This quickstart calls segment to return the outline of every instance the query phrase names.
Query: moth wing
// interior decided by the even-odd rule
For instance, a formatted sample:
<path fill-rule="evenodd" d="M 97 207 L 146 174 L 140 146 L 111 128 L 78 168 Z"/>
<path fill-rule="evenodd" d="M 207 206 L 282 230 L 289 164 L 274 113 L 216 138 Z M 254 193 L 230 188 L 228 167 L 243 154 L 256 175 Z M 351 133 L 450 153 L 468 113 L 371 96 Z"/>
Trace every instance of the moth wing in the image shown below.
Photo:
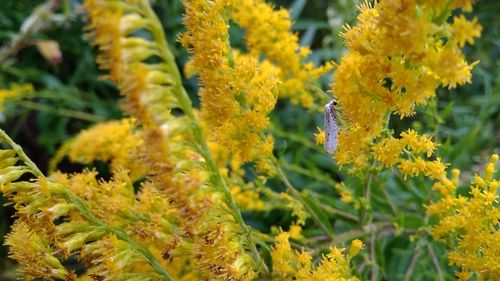
<path fill-rule="evenodd" d="M 332 101 L 325 106 L 324 115 L 325 137 L 324 148 L 329 154 L 333 154 L 337 147 L 338 139 L 338 128 L 336 120 L 336 116 L 334 106 Z"/>

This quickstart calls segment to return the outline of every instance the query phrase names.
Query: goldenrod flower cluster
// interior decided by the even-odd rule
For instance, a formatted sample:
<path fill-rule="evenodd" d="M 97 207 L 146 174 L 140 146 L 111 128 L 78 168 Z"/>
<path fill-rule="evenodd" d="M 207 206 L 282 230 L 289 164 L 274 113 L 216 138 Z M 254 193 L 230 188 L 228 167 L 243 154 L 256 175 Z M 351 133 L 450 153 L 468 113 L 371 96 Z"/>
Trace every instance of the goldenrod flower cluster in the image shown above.
<path fill-rule="evenodd" d="M 451 1 L 427 1 L 405 0 L 397 1 L 387 0 L 372 4 L 366 3 L 359 6 L 360 12 L 357 25 L 353 27 L 347 26 L 343 35 L 348 51 L 342 58 L 334 74 L 333 91 L 336 96 L 344 125 L 339 136 L 339 145 L 335 157 L 340 165 L 352 164 L 356 167 L 365 167 L 374 159 L 387 166 L 399 165 L 407 176 L 427 169 L 421 164 L 417 164 L 409 155 L 424 152 L 428 158 L 435 148 L 428 136 L 418 135 L 413 131 L 404 132 L 400 139 L 392 137 L 389 127 L 390 115 L 398 115 L 402 118 L 413 115 L 415 111 L 415 106 L 426 104 L 429 99 L 435 96 L 435 89 L 441 86 L 451 88 L 470 82 L 472 64 L 467 63 L 460 49 L 467 42 L 472 44 L 475 37 L 479 36 L 481 28 L 476 19 L 469 21 L 462 15 L 455 16 L 452 23 L 446 22 L 449 12 L 454 8 L 468 9 L 472 1 Z M 400 156 L 403 151 L 406 156 Z"/>
<path fill-rule="evenodd" d="M 117 84 L 125 98 L 123 105 L 128 114 L 137 119 L 140 128 L 136 129 L 130 120 L 99 125 L 83 133 L 68 145 L 70 159 L 86 163 L 95 160 L 110 161 L 113 177 L 108 181 L 101 180 L 94 170 L 70 175 L 57 172 L 46 178 L 40 173 L 15 164 L 18 159 L 13 151 L 7 151 L 3 163 L 8 169 L 2 171 L 2 192 L 15 202 L 21 222 L 7 242 L 12 248 L 12 257 L 20 261 L 25 278 L 75 278 L 74 274 L 58 266 L 53 259 L 62 261 L 72 256 L 78 257 L 85 265 L 87 275 L 93 278 L 109 280 L 133 279 L 140 280 L 176 279 L 193 280 L 201 279 L 246 280 L 251 279 L 259 265 L 255 254 L 251 254 L 250 234 L 242 220 L 229 192 L 220 180 L 209 175 L 209 169 L 215 165 L 201 139 L 199 126 L 190 127 L 196 122 L 187 96 L 180 85 L 180 77 L 172 57 L 167 48 L 160 26 L 147 1 L 101 1 L 89 0 L 84 3 L 89 12 L 90 34 L 102 51 L 98 61 L 102 67 L 110 70 L 109 78 Z M 19 244 L 20 233 L 46 233 L 37 240 L 44 242 L 44 252 L 37 252 L 38 247 L 22 251 Z M 31 182 L 13 182 L 26 172 L 34 173 L 38 180 Z M 35 271 L 32 262 L 45 252 L 50 259 Z M 130 176 L 137 177 L 144 173 L 146 180 L 136 189 Z M 180 117 L 169 115 L 170 109 L 180 107 L 187 115 Z M 138 35 L 137 30 L 148 30 L 152 37 L 146 38 Z M 143 166 L 129 175 L 129 170 L 139 164 Z M 160 58 L 151 64 L 148 59 L 156 56 Z M 92 142 L 98 135 L 101 146 Z"/>
<path fill-rule="evenodd" d="M 98 64 L 109 72 L 104 78 L 115 83 L 123 96 L 122 107 L 129 118 L 98 124 L 83 131 L 63 146 L 53 160 L 50 174 L 46 177 L 15 143 L 0 129 L 0 140 L 11 147 L 0 151 L 0 192 L 13 203 L 17 220 L 6 240 L 12 258 L 18 261 L 24 279 L 103 280 L 304 280 L 358 281 L 349 264 L 365 245 L 359 240 L 353 240 L 348 250 L 333 246 L 332 221 L 323 212 L 344 213 L 326 205 L 312 206 L 317 200 L 309 194 L 295 190 L 273 157 L 274 140 L 269 131 L 269 116 L 279 97 L 288 97 L 293 102 L 312 108 L 315 100 L 306 87 L 332 68 L 331 63 L 319 68 L 306 61 L 310 50 L 299 46 L 297 34 L 292 34 L 290 14 L 284 9 L 276 10 L 261 0 L 184 0 L 186 10 L 184 21 L 187 30 L 179 39 L 192 55 L 185 72 L 199 76 L 201 111 L 194 110 L 181 82 L 181 77 L 164 36 L 162 27 L 147 0 L 83 0 L 88 20 L 87 35 L 99 49 Z M 342 126 L 336 158 L 339 165 L 350 165 L 360 169 L 370 167 L 385 168 L 396 166 L 404 178 L 422 175 L 435 181 L 433 188 L 441 194 L 441 199 L 427 207 L 427 212 L 440 220 L 433 230 L 433 236 L 453 247 L 448 259 L 462 270 L 457 275 L 460 279 L 499 280 L 500 248 L 498 194 L 500 184 L 494 177 L 498 155 L 492 156 L 483 176 L 474 177 L 469 196 L 459 195 L 458 170 L 453 170 L 451 180 L 446 177 L 446 164 L 434 156 L 437 146 L 428 135 L 409 129 L 395 136 L 388 123 L 393 114 L 403 118 L 414 114 L 416 105 L 425 105 L 439 87 L 455 87 L 470 81 L 471 64 L 460 53 L 465 44 L 472 44 L 482 31 L 476 19 L 468 20 L 460 13 L 448 21 L 448 15 L 455 9 L 470 10 L 474 0 L 383 0 L 372 5 L 367 3 L 360 6 L 359 24 L 342 33 L 348 49 L 338 66 L 332 87 L 338 101 L 339 122 Z M 287 230 L 261 233 L 245 224 L 240 210 L 269 211 L 276 208 L 289 210 L 294 219 Z M 342 214 L 363 225 L 370 200 L 369 192 L 361 199 L 342 182 L 334 185 L 342 202 L 352 204 L 361 215 Z M 107 163 L 111 177 L 105 179 L 95 168 L 69 174 L 56 170 L 57 164 L 64 158 L 90 166 L 95 160 Z M 246 51 L 232 49 L 229 36 L 230 21 L 245 29 Z M 275 172 L 282 178 L 288 192 L 280 192 L 266 186 L 266 179 Z M 32 90 L 27 86 L 15 86 L 9 91 L 0 90 L 0 108 L 5 99 Z M 316 237 L 306 237 L 315 231 L 301 233 L 309 217 L 325 231 Z M 247 182 L 242 165 L 256 163 L 258 173 L 253 181 Z M 78 275 L 63 265 L 69 259 L 79 260 L 84 272 Z M 324 141 L 324 131 L 315 135 L 318 142 Z M 311 243 L 316 249 L 303 249 Z"/>
<path fill-rule="evenodd" d="M 234 170 L 244 163 L 255 161 L 261 171 L 273 172 L 268 160 L 272 157 L 274 141 L 266 132 L 269 125 L 268 114 L 274 107 L 278 96 L 290 98 L 292 102 L 300 103 L 307 107 L 312 107 L 314 103 L 313 97 L 307 88 L 307 84 L 312 83 L 332 68 L 331 64 L 317 68 L 310 62 L 304 62 L 310 50 L 299 46 L 297 35 L 291 32 L 291 21 L 289 13 L 283 9 L 276 11 L 268 4 L 260 0 L 216 1 L 184 1 L 186 7 L 185 24 L 188 31 L 181 36 L 181 41 L 193 55 L 187 68 L 188 74 L 197 74 L 202 88 L 199 93 L 201 100 L 201 117 L 212 140 L 225 148 L 225 155 L 217 157 L 230 158 Z M 233 49 L 230 44 L 229 25 L 230 19 L 247 31 L 245 37 L 249 53 L 243 53 Z"/>
<path fill-rule="evenodd" d="M 210 132 L 212 139 L 227 150 L 233 163 L 237 167 L 243 163 L 256 160 L 263 161 L 271 157 L 274 143 L 272 137 L 264 134 L 269 124 L 268 114 L 274 107 L 277 98 L 278 70 L 272 64 L 265 62 L 260 62 L 252 56 L 234 51 L 230 48 L 228 19 L 231 1 L 211 1 L 196 0 L 184 1 L 186 8 L 184 22 L 188 31 L 182 36 L 181 41 L 193 54 L 190 62 L 189 69 L 198 75 L 201 87 L 199 94 L 201 101 L 201 118 Z"/>
<path fill-rule="evenodd" d="M 53 171 L 58 163 L 64 156 L 68 156 L 72 162 L 86 164 L 91 164 L 97 160 L 105 162 L 110 162 L 111 170 L 125 169 L 129 172 L 132 180 L 138 179 L 145 175 L 146 173 L 143 163 L 136 156 L 142 154 L 141 150 L 144 143 L 139 130 L 136 129 L 134 119 L 124 119 L 120 121 L 112 121 L 104 123 L 100 123 L 88 129 L 82 131 L 72 140 L 63 145 L 51 164 Z"/>
<path fill-rule="evenodd" d="M 455 265 L 461 269 L 457 273 L 458 280 L 469 280 L 473 278 L 477 280 L 500 280 L 500 232 L 499 227 L 500 217 L 499 200 L 500 182 L 494 176 L 497 170 L 496 166 L 499 156 L 494 153 L 484 171 L 483 176 L 475 175 L 472 180 L 467 196 L 461 195 L 458 189 L 460 185 L 459 180 L 460 170 L 453 169 L 451 179 L 443 177 L 433 185 L 433 189 L 438 191 L 441 196 L 440 200 L 431 204 L 427 208 L 428 213 L 437 217 L 439 221 L 432 231 L 434 238 L 440 240 L 449 245 L 452 249 L 448 255 L 450 263 Z"/>
<path fill-rule="evenodd" d="M 75 255 L 86 263 L 89 275 L 120 279 L 136 271 L 134 266 L 141 266 L 144 278 L 159 278 L 161 274 L 169 275 L 161 270 L 155 271 L 147 260 L 153 257 L 152 253 L 141 245 L 131 241 L 131 237 L 124 232 L 113 227 L 131 227 L 139 221 L 137 216 L 141 214 L 135 212 L 136 205 L 140 205 L 139 201 L 135 201 L 133 187 L 126 173 L 118 173 L 111 181 L 96 180 L 96 172 L 86 172 L 74 175 L 56 175 L 52 178 L 46 178 L 17 150 L 1 150 L 2 173 L 0 185 L 2 193 L 14 202 L 18 219 L 11 232 L 7 237 L 6 242 L 11 248 L 11 257 L 17 260 L 21 265 L 20 269 L 25 279 L 30 280 L 34 278 L 76 280 L 76 275 L 62 266 L 62 262 Z M 113 238 L 116 244 L 127 244 L 126 248 L 103 247 L 103 242 Z M 37 176 L 36 181 L 16 181 L 26 172 Z M 145 223 L 146 229 L 152 225 Z M 61 184 L 70 184 L 68 187 Z M 21 164 L 15 165 L 20 160 Z"/>
<path fill-rule="evenodd" d="M 181 273 L 180 277 L 187 272 L 197 277 L 242 280 L 251 278 L 256 267 L 255 255 L 248 253 L 253 246 L 248 243 L 244 244 L 241 238 L 248 234 L 229 191 L 220 178 L 215 179 L 207 173 L 219 173 L 214 170 L 215 165 L 202 139 L 201 132 L 191 108 L 190 102 L 181 85 L 180 76 L 162 33 L 160 24 L 146 1 L 86 1 L 86 6 L 90 14 L 92 33 L 103 54 L 100 65 L 110 69 L 111 79 L 118 85 L 125 97 L 125 109 L 140 122 L 145 131 L 141 133 L 146 149 L 144 155 L 138 155 L 144 158 L 148 179 L 144 186 L 152 190 L 148 195 L 161 194 L 175 210 L 174 212 L 159 212 L 170 217 L 169 222 L 174 229 L 170 230 L 171 241 L 176 241 L 159 252 L 164 260 L 174 262 L 178 256 L 181 261 L 176 270 Z M 186 116 L 176 117 L 169 114 L 169 109 L 178 107 L 185 112 Z M 154 38 L 144 38 L 132 32 L 147 29 Z M 252 85 L 266 87 L 266 83 L 257 78 Z M 147 59 L 155 56 L 160 57 L 160 62 L 148 63 Z M 164 243 L 160 236 L 156 242 Z M 243 67 L 241 75 L 246 75 Z M 257 105 L 257 110 L 265 110 Z M 115 16 L 116 22 L 110 20 Z"/>
<path fill-rule="evenodd" d="M 170 109 L 180 107 L 186 107 L 181 98 L 182 87 L 180 83 L 180 76 L 175 64 L 172 64 L 173 57 L 167 46 L 157 20 L 147 2 L 141 0 L 117 1 L 88 0 L 84 2 L 90 20 L 88 37 L 93 38 L 94 42 L 99 48 L 101 52 L 97 59 L 101 68 L 109 70 L 109 75 L 102 78 L 108 78 L 115 82 L 124 96 L 123 108 L 131 115 L 135 117 L 143 127 L 160 126 L 169 118 Z M 140 30 L 147 30 L 152 37 L 138 35 Z M 159 61 L 153 59 L 160 57 Z"/>
<path fill-rule="evenodd" d="M 307 86 L 308 83 L 313 83 L 333 68 L 333 63 L 328 63 L 320 67 L 315 67 L 312 62 L 306 62 L 306 59 L 310 52 L 309 48 L 299 46 L 297 35 L 291 32 L 292 23 L 290 14 L 286 9 L 282 8 L 276 11 L 267 3 L 261 0 L 238 0 L 232 1 L 232 11 L 231 18 L 246 31 L 245 39 L 250 53 L 256 57 L 263 55 L 268 60 L 275 64 L 279 67 L 279 77 L 281 82 L 279 85 L 279 92 L 281 97 L 289 97 L 292 103 L 298 103 L 308 108 L 313 106 L 315 100 Z"/>
<path fill-rule="evenodd" d="M 274 262 L 273 267 L 278 275 L 277 280 L 285 280 L 338 281 L 359 281 L 359 279 L 351 274 L 349 267 L 349 263 L 352 258 L 357 255 L 364 245 L 360 240 L 353 240 L 349 252 L 344 255 L 345 248 L 339 249 L 335 247 L 329 248 L 330 252 L 322 257 L 321 263 L 317 265 L 312 264 L 312 255 L 306 251 L 299 251 L 291 247 L 289 239 L 295 239 L 300 238 L 292 231 L 287 232 L 282 232 L 276 236 L 276 243 L 271 253 Z"/>

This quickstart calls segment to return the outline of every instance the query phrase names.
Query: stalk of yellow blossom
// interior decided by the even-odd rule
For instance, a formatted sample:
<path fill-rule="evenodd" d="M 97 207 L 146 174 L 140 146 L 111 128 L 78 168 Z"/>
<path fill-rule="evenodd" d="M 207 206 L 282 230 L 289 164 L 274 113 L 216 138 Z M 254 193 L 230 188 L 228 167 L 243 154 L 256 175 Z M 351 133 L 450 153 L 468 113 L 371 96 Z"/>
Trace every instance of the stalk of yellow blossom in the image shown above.
<path fill-rule="evenodd" d="M 188 31 L 181 37 L 181 41 L 193 55 L 189 63 L 188 71 L 199 76 L 201 87 L 199 94 L 201 101 L 201 117 L 209 132 L 210 140 L 217 142 L 227 150 L 233 163 L 237 166 L 247 162 L 256 161 L 259 168 L 266 170 L 265 163 L 268 158 L 272 158 L 272 151 L 274 142 L 271 136 L 264 134 L 269 124 L 268 114 L 273 109 L 277 99 L 278 69 L 268 62 L 259 62 L 254 56 L 233 51 L 229 45 L 228 20 L 231 14 L 230 6 L 232 1 L 185 1 L 186 11 L 184 22 Z"/>
<path fill-rule="evenodd" d="M 292 232 L 281 232 L 276 237 L 275 244 L 271 253 L 273 260 L 273 269 L 279 277 L 274 280 L 323 280 L 358 281 L 359 279 L 351 274 L 350 269 L 350 260 L 357 255 L 364 245 L 360 240 L 353 240 L 349 252 L 344 254 L 345 248 L 339 249 L 335 247 L 330 248 L 330 252 L 322 257 L 322 262 L 318 265 L 314 265 L 312 261 L 313 258 L 309 252 L 305 251 L 293 250 L 288 239 L 298 237 L 292 237 Z"/>
<path fill-rule="evenodd" d="M 339 165 L 352 164 L 356 167 L 365 167 L 374 159 L 386 166 L 397 165 L 413 176 L 426 167 L 416 165 L 410 169 L 408 161 L 413 161 L 409 155 L 425 153 L 426 157 L 430 157 L 435 148 L 429 137 L 417 135 L 413 130 L 402 133 L 400 139 L 394 138 L 388 130 L 390 116 L 394 114 L 402 118 L 413 115 L 415 106 L 426 104 L 428 100 L 434 97 L 436 88 L 440 86 L 451 88 L 470 82 L 470 71 L 475 63 L 468 64 L 460 50 L 466 42 L 473 43 L 473 38 L 479 36 L 481 29 L 476 20 L 469 22 L 462 16 L 455 16 L 453 25 L 445 22 L 451 8 L 461 7 L 466 8 L 470 3 L 452 1 L 454 5 L 448 6 L 449 1 L 416 1 L 412 0 L 394 1 L 383 0 L 374 4 L 365 3 L 359 6 L 358 24 L 353 27 L 348 26 L 342 35 L 349 51 L 344 55 L 335 72 L 332 88 L 338 101 L 342 119 L 345 123 L 344 130 L 340 131 L 338 149 L 335 156 Z"/>
<path fill-rule="evenodd" d="M 237 0 L 231 2 L 231 10 L 230 17 L 246 31 L 245 40 L 250 53 L 256 57 L 264 55 L 266 59 L 277 65 L 280 71 L 279 75 L 281 82 L 279 88 L 281 97 L 289 97 L 293 103 L 299 103 L 308 108 L 314 104 L 314 99 L 307 87 L 308 83 L 312 83 L 316 81 L 323 75 L 332 69 L 333 65 L 330 63 L 320 67 L 315 67 L 312 62 L 305 62 L 306 57 L 311 52 L 308 48 L 300 46 L 297 34 L 291 32 L 292 23 L 290 14 L 286 9 L 282 8 L 275 11 L 271 5 L 261 0 Z"/>
<path fill-rule="evenodd" d="M 23 271 L 27 276 L 42 278 L 60 278 L 64 276 L 69 280 L 73 274 L 61 268 L 59 259 L 66 259 L 72 255 L 78 254 L 80 249 L 86 245 L 89 245 L 100 239 L 107 233 L 115 235 L 124 243 L 128 245 L 129 249 L 133 249 L 137 259 L 146 264 L 149 271 L 153 270 L 157 276 L 161 276 L 167 280 L 174 280 L 154 256 L 147 247 L 139 243 L 122 230 L 111 225 L 115 221 L 110 219 L 109 224 L 96 217 L 94 213 L 90 211 L 86 201 L 64 186 L 45 177 L 36 166 L 26 155 L 19 146 L 12 141 L 4 131 L 0 129 L 0 135 L 14 150 L 0 150 L 1 163 L 0 190 L 6 197 L 15 202 L 14 206 L 19 217 L 18 226 L 9 237 L 7 244 L 11 246 L 11 256 L 20 260 L 24 266 Z M 38 253 L 28 251 L 25 247 L 21 247 L 17 238 L 20 235 L 35 235 L 32 243 L 38 243 L 34 250 L 39 249 Z M 21 176 L 26 173 L 30 173 L 37 177 L 37 181 L 18 181 Z M 101 218 L 113 218 L 109 211 L 118 206 L 128 206 L 123 204 L 115 204 L 109 210 L 97 215 Z M 62 217 L 69 218 L 68 222 L 56 224 L 55 220 Z M 107 260 L 96 261 L 95 266 L 100 266 L 102 262 L 120 262 L 119 258 L 113 261 Z M 46 258 L 38 261 L 35 255 L 46 253 Z M 94 211 L 101 209 L 105 203 L 101 202 L 100 206 L 93 207 Z M 41 267 L 38 271 L 33 269 L 38 262 Z M 55 258 L 57 252 L 61 257 Z M 44 233 L 39 235 L 29 233 Z M 24 164 L 16 165 L 20 161 Z M 82 190 L 76 187 L 76 191 Z M 86 194 L 90 193 L 87 189 Z"/>
<path fill-rule="evenodd" d="M 10 252 L 9 257 L 20 262 L 20 267 L 18 270 L 26 280 L 43 277 L 48 278 L 56 278 L 66 280 L 76 280 L 76 276 L 73 272 L 69 272 L 54 255 L 54 250 L 49 246 L 48 237 L 43 233 L 35 233 L 23 222 L 17 221 L 14 224 L 10 233 L 5 238 L 5 245 L 10 246 Z"/>
<path fill-rule="evenodd" d="M 493 154 L 485 168 L 483 176 L 478 175 L 474 176 L 467 196 L 457 195 L 458 182 L 452 178 L 443 177 L 434 184 L 433 189 L 439 191 L 441 199 L 427 206 L 427 213 L 438 218 L 439 222 L 433 227 L 432 232 L 433 237 L 449 246 L 451 250 L 448 255 L 450 263 L 455 265 L 460 269 L 456 274 L 459 280 L 464 281 L 473 278 L 480 280 L 496 280 L 500 278 L 500 232 L 499 228 L 500 210 L 498 203 L 499 198 L 500 182 L 494 178 L 497 168 L 498 154 Z M 452 173 L 453 178 L 457 176 L 459 171 L 455 169 Z"/>
<path fill-rule="evenodd" d="M 54 171 L 58 163 L 67 155 L 72 162 L 76 162 L 84 164 L 92 164 L 96 159 L 105 162 L 110 162 L 110 166 L 112 170 L 116 171 L 123 168 L 128 170 L 133 181 L 147 174 L 143 164 L 137 156 L 143 154 L 142 150 L 143 140 L 141 138 L 140 131 L 135 130 L 135 122 L 131 119 L 124 119 L 120 121 L 112 121 L 98 124 L 81 132 L 74 138 L 61 147 L 54 158 L 51 162 L 51 171 Z"/>
<path fill-rule="evenodd" d="M 117 84 L 125 98 L 124 106 L 128 113 L 135 117 L 145 129 L 143 136 L 148 149 L 145 154 L 152 184 L 164 192 L 178 186 L 173 195 L 183 195 L 173 201 L 179 204 L 193 202 L 189 197 L 197 196 L 194 203 L 203 205 L 203 199 L 210 203 L 207 207 L 193 206 L 185 216 L 193 212 L 199 220 L 205 216 L 214 216 L 215 220 L 225 220 L 228 212 L 238 227 L 223 228 L 223 235 L 236 235 L 235 231 L 243 235 L 245 244 L 252 252 L 253 258 L 262 266 L 259 255 L 252 240 L 251 235 L 243 220 L 234 200 L 221 175 L 202 134 L 201 128 L 193 112 L 190 99 L 181 84 L 180 75 L 172 55 L 162 32 L 162 28 L 147 1 L 109 1 L 87 0 L 84 4 L 89 12 L 91 34 L 100 48 L 101 54 L 99 61 L 102 67 L 110 70 L 110 78 Z M 210 264 L 202 269 L 216 276 L 224 276 L 236 279 L 247 278 L 252 275 L 253 270 L 232 272 L 227 267 L 240 267 L 239 270 L 252 263 L 251 258 L 246 258 L 243 247 L 231 248 L 244 259 L 233 260 L 228 264 L 229 260 L 205 259 L 195 258 L 199 262 Z M 206 177 L 210 182 L 210 192 L 203 197 L 200 191 L 190 195 L 186 192 L 179 192 L 182 181 L 180 177 L 183 168 L 191 168 L 194 174 L 204 174 L 204 171 L 196 171 L 196 165 L 203 166 L 210 175 Z M 197 236 L 193 238 L 195 246 L 206 247 L 213 250 L 224 250 L 224 243 L 202 243 L 200 230 L 215 226 L 213 221 L 205 219 L 203 224 L 193 224 L 194 232 Z M 182 117 L 176 117 L 169 114 L 171 108 L 179 108 L 186 114 Z M 143 38 L 133 33 L 143 29 L 150 31 L 152 38 Z M 161 59 L 159 63 L 146 63 L 147 59 L 155 56 Z M 201 178 L 192 182 L 201 188 L 206 178 Z M 191 167 L 184 167 L 175 163 L 178 159 Z M 211 202 L 217 202 L 228 207 L 214 207 Z M 186 235 L 193 234 L 193 230 L 185 226 Z M 184 222 L 198 222 L 187 216 Z M 219 261 L 222 265 L 209 265 Z M 216 228 L 208 231 L 218 231 Z M 193 253 L 199 250 L 194 248 Z M 211 209 L 210 213 L 205 208 Z"/>

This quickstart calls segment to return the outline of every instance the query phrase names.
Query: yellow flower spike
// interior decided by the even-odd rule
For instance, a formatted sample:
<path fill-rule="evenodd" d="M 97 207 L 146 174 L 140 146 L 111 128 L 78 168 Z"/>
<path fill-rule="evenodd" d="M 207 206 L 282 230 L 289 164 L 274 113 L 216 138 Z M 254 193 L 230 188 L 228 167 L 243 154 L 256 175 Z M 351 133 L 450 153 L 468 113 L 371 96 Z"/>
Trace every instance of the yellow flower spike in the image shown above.
<path fill-rule="evenodd" d="M 367 164 L 377 160 L 387 166 L 397 165 L 401 169 L 404 176 L 417 176 L 420 172 L 437 179 L 443 171 L 439 163 L 418 159 L 414 164 L 398 155 L 398 148 L 393 136 L 385 133 L 389 127 L 390 116 L 394 114 L 402 118 L 415 114 L 415 106 L 424 105 L 435 96 L 435 91 L 439 86 L 452 87 L 470 82 L 470 72 L 475 63 L 468 64 L 456 42 L 469 41 L 476 37 L 480 28 L 473 23 L 465 23 L 462 18 L 456 18 L 455 30 L 461 25 L 468 25 L 469 29 L 462 34 L 452 32 L 453 28 L 447 22 L 433 19 L 449 8 L 446 1 L 431 4 L 423 2 L 380 1 L 373 4 L 367 2 L 357 6 L 360 11 L 357 25 L 353 27 L 346 26 L 342 35 L 349 50 L 342 58 L 334 73 L 332 88 L 341 109 L 341 117 L 345 124 L 339 135 L 339 146 L 335 155 L 338 165 L 352 164 L 354 169 L 367 168 Z M 426 157 L 431 157 L 437 147 L 428 135 L 418 135 L 413 129 L 402 133 L 400 141 L 408 148 L 403 155 L 410 155 L 424 153 Z M 427 166 L 421 161 L 430 162 Z"/>
<path fill-rule="evenodd" d="M 5 238 L 5 244 L 10 247 L 9 257 L 18 261 L 21 265 L 18 270 L 23 275 L 25 279 L 29 280 L 42 277 L 48 279 L 54 279 L 73 280 L 76 278 L 75 274 L 65 269 L 58 259 L 54 257 L 53 249 L 50 248 L 47 236 L 42 232 L 38 233 L 33 231 L 24 221 L 18 221 L 12 226 L 12 230 Z"/>
<path fill-rule="evenodd" d="M 230 47 L 227 19 L 219 15 L 232 15 L 232 1 L 217 1 L 213 2 L 198 0 L 195 1 L 185 1 L 187 12 L 184 20 L 187 30 L 180 41 L 191 51 L 190 71 L 198 75 L 202 89 L 199 93 L 201 101 L 201 114 L 205 129 L 210 131 L 210 141 L 218 142 L 224 147 L 229 149 L 233 164 L 242 164 L 250 162 L 258 162 L 257 167 L 268 170 L 265 159 L 273 158 L 272 149 L 267 148 L 273 144 L 272 137 L 265 132 L 269 124 L 268 114 L 276 104 L 279 69 L 266 61 L 260 62 L 256 56 L 240 53 Z M 238 170 L 238 166 L 232 169 Z"/>
<path fill-rule="evenodd" d="M 452 193 L 445 193 L 439 201 L 427 206 L 427 213 L 436 216 L 439 220 L 438 224 L 433 227 L 432 232 L 434 238 L 445 242 L 452 248 L 448 255 L 450 263 L 462 269 L 456 275 L 462 280 L 473 278 L 487 280 L 495 280 L 500 277 L 497 266 L 500 262 L 500 249 L 498 241 L 493 241 L 499 232 L 497 225 L 500 215 L 497 204 L 499 198 L 497 189 L 499 185 L 493 180 L 489 182 L 476 174 L 471 182 L 470 195 L 466 197 Z M 495 171 L 490 162 L 487 166 L 485 174 L 489 174 L 488 170 Z M 452 178 L 458 178 L 459 171 L 452 171 Z M 440 182 L 444 183 L 447 179 L 442 178 Z"/>
<path fill-rule="evenodd" d="M 63 155 L 68 155 L 71 161 L 86 164 L 92 164 L 96 159 L 105 162 L 110 162 L 111 170 L 126 169 L 131 173 L 131 179 L 137 179 L 145 175 L 146 172 L 143 164 L 140 160 L 144 152 L 142 147 L 143 143 L 140 132 L 135 130 L 135 121 L 132 119 L 122 119 L 124 120 L 100 123 L 80 132 L 75 138 L 67 142 L 58 153 L 56 160 L 62 160 Z M 52 162 L 53 166 L 57 165 L 57 162 Z"/>
<path fill-rule="evenodd" d="M 231 2 L 231 11 L 229 16 L 246 31 L 245 37 L 245 41 L 248 46 L 249 52 L 255 57 L 262 56 L 267 60 L 275 64 L 279 69 L 279 77 L 282 82 L 278 85 L 280 97 L 289 97 L 293 103 L 299 103 L 308 108 L 314 105 L 314 98 L 307 88 L 307 84 L 318 80 L 318 78 L 330 71 L 333 67 L 332 62 L 316 68 L 312 63 L 306 63 L 305 59 L 310 52 L 308 48 L 299 46 L 299 39 L 297 35 L 291 31 L 292 25 L 292 21 L 289 12 L 285 9 L 273 10 L 272 6 L 264 1 L 260 0 L 237 0 Z"/>

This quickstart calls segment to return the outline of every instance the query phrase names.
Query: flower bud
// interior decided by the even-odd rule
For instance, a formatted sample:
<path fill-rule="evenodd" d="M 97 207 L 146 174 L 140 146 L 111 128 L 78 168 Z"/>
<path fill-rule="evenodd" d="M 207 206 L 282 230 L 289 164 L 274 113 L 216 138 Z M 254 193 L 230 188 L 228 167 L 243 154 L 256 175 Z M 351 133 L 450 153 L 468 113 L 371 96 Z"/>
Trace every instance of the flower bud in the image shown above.
<path fill-rule="evenodd" d="M 361 240 L 356 239 L 352 241 L 350 250 L 349 251 L 349 256 L 352 257 L 356 256 L 363 247 L 364 246 Z"/>

